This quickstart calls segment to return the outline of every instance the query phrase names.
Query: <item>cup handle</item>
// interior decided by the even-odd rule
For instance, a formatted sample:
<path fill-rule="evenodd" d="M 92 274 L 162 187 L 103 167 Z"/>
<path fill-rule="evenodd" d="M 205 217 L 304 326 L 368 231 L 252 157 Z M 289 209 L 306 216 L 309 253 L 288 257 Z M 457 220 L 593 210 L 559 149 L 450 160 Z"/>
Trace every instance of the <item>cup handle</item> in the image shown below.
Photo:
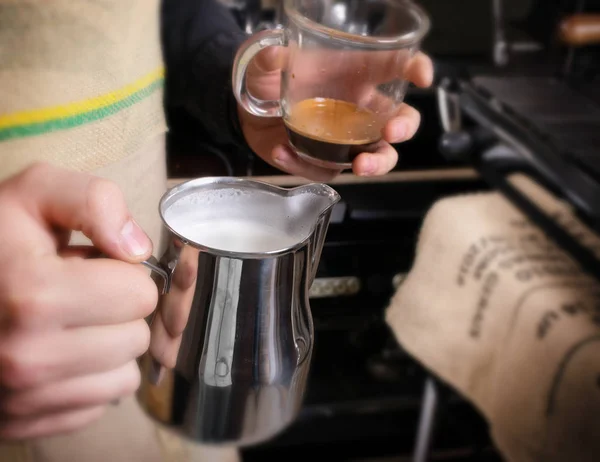
<path fill-rule="evenodd" d="M 246 81 L 246 75 L 248 66 L 254 57 L 263 49 L 270 46 L 287 46 L 287 37 L 284 29 L 272 29 L 257 33 L 252 36 L 241 46 L 236 55 L 234 62 L 232 79 L 234 95 L 239 104 L 249 113 L 261 117 L 282 117 L 282 111 L 280 101 L 276 100 L 263 100 L 256 98 L 248 92 Z"/>

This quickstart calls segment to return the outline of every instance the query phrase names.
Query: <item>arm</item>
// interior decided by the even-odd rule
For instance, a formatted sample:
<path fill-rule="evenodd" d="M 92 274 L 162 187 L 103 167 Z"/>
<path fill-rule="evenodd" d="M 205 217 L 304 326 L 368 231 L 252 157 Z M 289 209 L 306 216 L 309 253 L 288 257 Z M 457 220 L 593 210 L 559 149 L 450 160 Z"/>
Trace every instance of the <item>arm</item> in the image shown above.
<path fill-rule="evenodd" d="M 239 27 L 230 11 L 215 0 L 163 0 L 161 15 L 162 22 L 161 29 L 164 59 L 167 71 L 165 94 L 166 107 L 182 109 L 198 121 L 217 144 L 233 144 L 248 149 L 238 121 L 237 105 L 231 89 L 231 75 L 234 57 L 239 46 L 248 37 Z"/>

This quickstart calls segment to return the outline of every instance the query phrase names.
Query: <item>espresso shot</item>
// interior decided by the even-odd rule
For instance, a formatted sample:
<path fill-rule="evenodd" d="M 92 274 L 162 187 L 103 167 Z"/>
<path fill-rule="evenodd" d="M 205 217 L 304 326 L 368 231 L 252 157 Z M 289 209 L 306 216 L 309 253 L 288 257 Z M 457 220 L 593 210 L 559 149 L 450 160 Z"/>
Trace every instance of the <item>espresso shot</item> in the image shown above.
<path fill-rule="evenodd" d="M 326 98 L 312 98 L 301 101 L 292 106 L 284 120 L 290 142 L 299 156 L 312 163 L 321 166 L 331 168 L 347 168 L 351 166 L 353 160 L 362 152 L 369 152 L 373 150 L 373 144 L 381 140 L 381 126 L 375 113 L 349 102 Z"/>

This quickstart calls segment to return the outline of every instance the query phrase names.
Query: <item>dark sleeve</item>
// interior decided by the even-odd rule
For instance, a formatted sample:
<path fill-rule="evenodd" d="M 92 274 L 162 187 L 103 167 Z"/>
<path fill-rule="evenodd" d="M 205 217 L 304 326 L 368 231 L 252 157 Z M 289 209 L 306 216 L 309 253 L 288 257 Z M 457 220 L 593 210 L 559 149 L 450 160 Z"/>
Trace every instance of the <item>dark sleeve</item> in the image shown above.
<path fill-rule="evenodd" d="M 236 101 L 232 91 L 231 74 L 236 51 L 247 36 L 241 29 L 230 11 L 216 0 L 163 0 L 161 8 L 161 37 L 166 70 L 165 103 L 169 108 L 183 109 L 196 120 L 216 144 L 232 144 L 243 148 L 247 147 L 239 125 Z"/>

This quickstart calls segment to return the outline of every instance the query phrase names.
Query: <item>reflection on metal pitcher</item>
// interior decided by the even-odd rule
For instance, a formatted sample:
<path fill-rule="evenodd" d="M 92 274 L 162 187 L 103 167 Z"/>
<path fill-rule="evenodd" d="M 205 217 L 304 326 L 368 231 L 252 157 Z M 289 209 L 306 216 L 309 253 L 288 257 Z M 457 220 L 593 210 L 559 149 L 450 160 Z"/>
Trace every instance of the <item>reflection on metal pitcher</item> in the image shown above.
<path fill-rule="evenodd" d="M 316 273 L 333 206 L 339 202 L 339 195 L 327 185 L 314 184 L 288 190 L 253 181 L 228 178 L 204 178 L 180 185 L 167 193 L 161 202 L 160 213 L 169 232 L 171 244 L 161 262 L 151 261 L 145 263 L 166 283 L 152 327 L 152 343 L 149 356 L 143 359 L 144 381 L 138 396 L 143 407 L 150 415 L 186 437 L 206 444 L 233 444 L 240 446 L 257 443 L 272 437 L 292 423 L 301 406 L 310 365 L 313 342 L 313 327 L 308 294 Z M 219 249 L 200 225 L 204 222 L 219 225 L 221 218 L 241 226 L 220 228 L 218 237 L 224 245 Z M 261 239 L 253 241 L 254 248 L 242 246 L 250 242 L 248 235 L 267 222 L 279 239 Z M 161 365 L 160 382 L 153 366 Z M 291 245 L 278 248 L 285 237 Z M 195 225 L 194 232 L 187 230 L 187 226 Z"/>

